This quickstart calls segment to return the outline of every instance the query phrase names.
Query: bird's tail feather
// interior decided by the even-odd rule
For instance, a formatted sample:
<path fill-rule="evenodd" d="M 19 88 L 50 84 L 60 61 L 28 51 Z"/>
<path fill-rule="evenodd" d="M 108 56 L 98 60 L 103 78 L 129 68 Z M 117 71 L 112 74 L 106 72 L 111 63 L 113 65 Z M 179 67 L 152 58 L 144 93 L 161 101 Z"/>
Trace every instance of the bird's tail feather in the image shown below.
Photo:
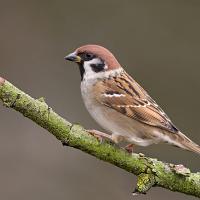
<path fill-rule="evenodd" d="M 178 135 L 176 136 L 178 136 L 176 140 L 178 144 L 177 146 L 178 146 L 189 151 L 196 153 L 200 155 L 200 146 L 191 140 L 182 133 L 180 132 L 176 134 Z"/>

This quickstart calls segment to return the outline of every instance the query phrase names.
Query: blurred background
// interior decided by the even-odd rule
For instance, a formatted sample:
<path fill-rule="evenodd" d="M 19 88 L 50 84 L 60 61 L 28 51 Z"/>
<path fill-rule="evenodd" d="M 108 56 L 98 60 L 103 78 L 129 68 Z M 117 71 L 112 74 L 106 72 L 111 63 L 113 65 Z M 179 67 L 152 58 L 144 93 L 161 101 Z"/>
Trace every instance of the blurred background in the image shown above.
<path fill-rule="evenodd" d="M 88 114 L 82 102 L 79 88 L 80 82 L 79 71 L 75 64 L 63 61 L 64 56 L 83 44 L 93 43 L 103 45 L 112 51 L 124 67 L 151 95 L 166 112 L 177 126 L 192 139 L 200 144 L 199 112 L 200 92 L 200 81 L 199 77 L 200 69 L 200 25 L 200 2 L 196 0 L 186 1 L 175 0 L 157 1 L 152 0 L 130 1 L 103 0 L 99 1 L 71 1 L 67 0 L 51 1 L 39 1 L 35 0 L 23 1 L 0 0 L 0 75 L 31 95 L 36 98 L 43 96 L 49 105 L 58 113 L 71 122 L 78 122 L 86 128 L 102 130 Z M 60 142 L 45 130 L 38 126 L 15 111 L 7 109 L 0 104 L 0 199 L 7 200 L 35 199 L 52 200 L 56 199 L 83 200 L 98 200 L 102 199 L 109 200 L 135 199 L 139 200 L 152 199 L 161 199 L 191 200 L 196 198 L 179 193 L 175 193 L 159 188 L 154 188 L 145 196 L 130 196 L 136 182 L 136 177 L 118 168 L 72 148 L 63 147 Z M 199 171 L 200 157 L 196 154 L 184 151 L 168 145 L 154 145 L 146 148 L 137 147 L 136 151 L 161 160 L 178 164 L 181 163 L 189 167 L 194 171 Z"/>

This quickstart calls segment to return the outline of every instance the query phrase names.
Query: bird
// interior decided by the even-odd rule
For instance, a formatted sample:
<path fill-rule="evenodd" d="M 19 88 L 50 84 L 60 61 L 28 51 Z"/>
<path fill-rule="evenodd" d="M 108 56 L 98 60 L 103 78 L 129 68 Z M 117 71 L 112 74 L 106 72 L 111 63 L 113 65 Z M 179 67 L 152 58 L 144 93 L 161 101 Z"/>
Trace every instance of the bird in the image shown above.
<path fill-rule="evenodd" d="M 117 144 L 123 141 L 129 143 L 126 147 L 127 151 L 132 151 L 135 146 L 146 146 L 161 143 L 166 143 L 195 153 L 200 154 L 200 146 L 191 140 L 179 130 L 161 108 L 139 84 L 128 74 L 115 57 L 109 50 L 101 46 L 93 44 L 88 44 L 80 47 L 71 53 L 65 56 L 65 60 L 77 63 L 79 68 L 81 79 L 81 86 L 80 84 L 82 98 L 87 109 L 90 114 L 94 119 L 107 133 L 102 132 L 95 130 L 88 131 L 95 136 L 101 138 L 106 138 Z"/>

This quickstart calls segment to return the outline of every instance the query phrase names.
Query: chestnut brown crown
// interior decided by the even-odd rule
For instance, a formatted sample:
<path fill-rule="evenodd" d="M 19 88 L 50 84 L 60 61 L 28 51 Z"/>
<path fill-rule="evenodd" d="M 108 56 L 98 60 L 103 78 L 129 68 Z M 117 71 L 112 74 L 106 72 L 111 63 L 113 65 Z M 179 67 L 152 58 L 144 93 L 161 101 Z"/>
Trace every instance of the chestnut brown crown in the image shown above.
<path fill-rule="evenodd" d="M 104 61 L 105 61 L 106 64 L 108 68 L 108 70 L 115 69 L 121 67 L 119 63 L 113 54 L 107 49 L 103 47 L 102 46 L 89 44 L 90 45 L 85 45 L 80 47 L 76 49 L 77 54 L 87 53 L 91 53 L 95 55 L 96 57 L 100 58 Z"/>
<path fill-rule="evenodd" d="M 82 47 L 77 48 L 73 54 L 76 54 L 78 56 L 84 54 L 93 54 L 94 56 L 99 58 L 103 60 L 106 64 L 108 68 L 108 70 L 115 69 L 121 67 L 121 66 L 113 54 L 107 49 L 101 46 L 92 44 L 87 44 L 89 45 L 80 46 Z M 81 60 L 71 60 L 72 61 L 78 62 Z M 70 57 L 64 57 L 68 60 L 70 60 L 69 58 Z"/>
<path fill-rule="evenodd" d="M 97 57 L 100 58 L 104 61 L 105 61 L 106 64 L 108 68 L 108 70 L 111 69 L 113 69 L 121 67 L 119 63 L 113 54 L 107 49 L 101 46 L 97 45 L 89 44 L 90 45 L 85 45 L 80 47 L 75 50 L 78 53 L 76 54 L 89 53 L 93 54 Z"/>

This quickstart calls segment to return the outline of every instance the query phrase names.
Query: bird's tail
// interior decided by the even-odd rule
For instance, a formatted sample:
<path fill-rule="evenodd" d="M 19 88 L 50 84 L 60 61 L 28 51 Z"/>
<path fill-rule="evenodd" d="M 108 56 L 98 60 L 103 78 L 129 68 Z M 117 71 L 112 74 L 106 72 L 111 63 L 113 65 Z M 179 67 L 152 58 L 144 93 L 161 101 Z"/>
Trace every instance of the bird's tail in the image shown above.
<path fill-rule="evenodd" d="M 199 145 L 195 143 L 183 134 L 184 133 L 178 132 L 176 136 L 177 136 L 176 141 L 177 142 L 176 145 L 177 146 L 192 152 L 196 153 L 200 155 L 200 147 Z"/>

